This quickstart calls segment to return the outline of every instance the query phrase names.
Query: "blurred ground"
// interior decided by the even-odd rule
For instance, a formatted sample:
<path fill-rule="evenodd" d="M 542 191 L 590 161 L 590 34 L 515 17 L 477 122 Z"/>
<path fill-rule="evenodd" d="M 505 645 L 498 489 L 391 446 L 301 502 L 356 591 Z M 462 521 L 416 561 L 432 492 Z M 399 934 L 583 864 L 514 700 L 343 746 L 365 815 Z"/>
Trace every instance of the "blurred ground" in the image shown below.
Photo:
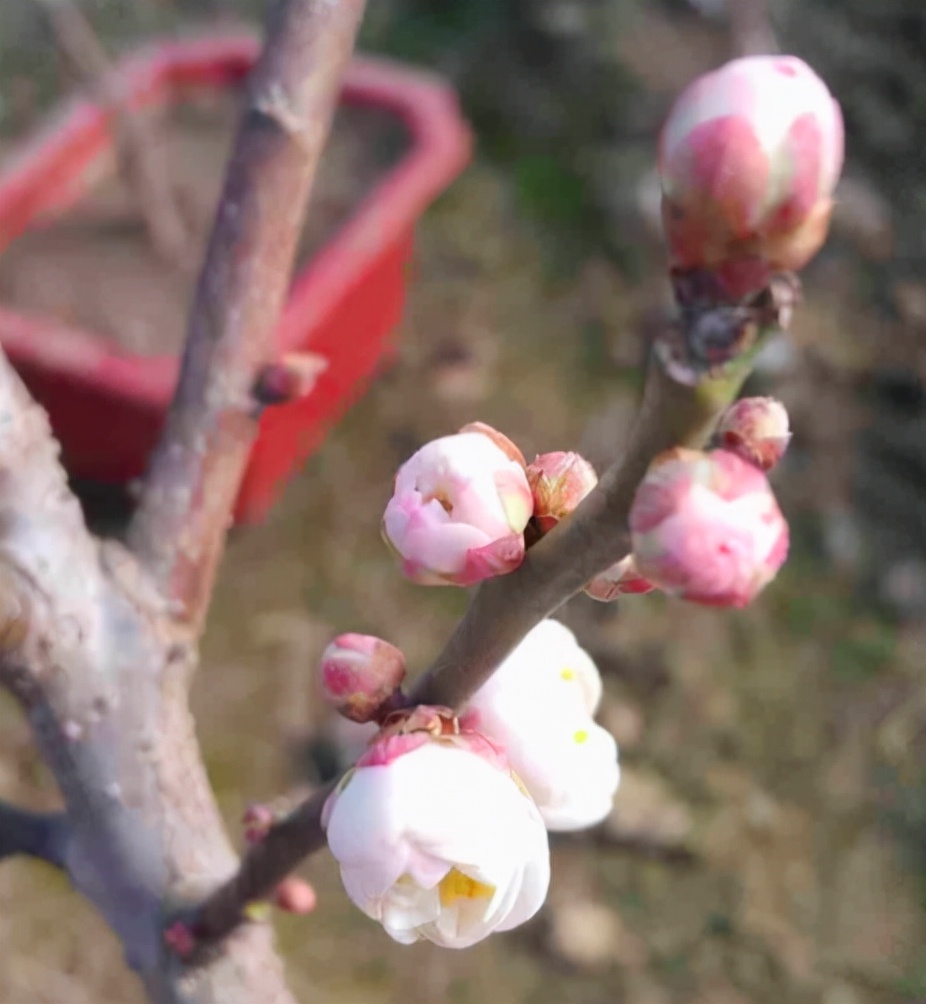
<path fill-rule="evenodd" d="M 371 1004 L 416 1000 L 660 1004 L 897 1004 L 926 1000 L 925 866 L 926 627 L 918 614 L 916 566 L 866 557 L 886 548 L 915 559 L 924 538 L 915 454 L 923 412 L 916 325 L 891 307 L 896 217 L 909 193 L 868 167 L 863 144 L 833 243 L 809 276 L 794 336 L 768 355 L 753 385 L 779 393 L 793 411 L 796 446 L 775 478 L 796 542 L 783 574 L 748 612 L 715 612 L 647 596 L 605 607 L 580 599 L 565 614 L 606 674 L 605 718 L 621 745 L 625 776 L 614 815 L 599 833 L 556 841 L 551 902 L 529 927 L 464 953 L 396 946 L 347 904 L 327 855 L 305 867 L 322 894 L 318 914 L 278 925 L 300 999 Z M 195 708 L 210 770 L 231 827 L 246 804 L 313 776 L 305 741 L 322 723 L 308 684 L 312 663 L 335 630 L 369 630 L 402 645 L 414 667 L 424 664 L 448 634 L 466 599 L 456 590 L 422 590 L 403 583 L 379 540 L 379 521 L 394 469 L 419 443 L 479 416 L 531 450 L 579 447 L 596 461 L 617 453 L 632 413 L 646 333 L 664 299 L 646 175 L 657 112 L 690 74 L 725 56 L 725 34 L 675 4 L 514 2 L 501 20 L 498 4 L 447 5 L 443 23 L 436 7 L 405 0 L 371 10 L 370 41 L 401 52 L 415 49 L 459 78 L 489 151 L 422 222 L 399 364 L 381 377 L 310 462 L 266 525 L 234 534 L 210 621 Z M 127 1004 L 140 996 L 103 924 L 47 869 L 14 861 L 0 869 L 0 1003 Z M 602 210 L 580 155 L 565 157 L 554 117 L 544 136 L 527 135 L 523 110 L 494 108 L 474 90 L 471 58 L 504 26 L 506 74 L 524 48 L 538 61 L 527 103 L 539 115 L 557 79 L 563 108 L 585 100 L 595 129 L 615 132 L 610 211 Z M 623 25 L 621 56 L 603 60 L 613 84 L 610 122 L 591 115 L 596 77 L 573 49 L 552 42 L 576 8 Z M 53 804 L 53 793 L 14 709 L 0 704 L 0 793 L 35 805 Z M 17 93 L 9 79 L 42 80 L 0 47 L 0 94 Z M 140 31 L 121 4 L 97 5 L 112 34 Z M 181 4 L 143 4 L 145 31 Z M 849 27 L 876 4 L 854 0 Z M 597 143 L 585 138 L 573 148 L 591 157 Z"/>

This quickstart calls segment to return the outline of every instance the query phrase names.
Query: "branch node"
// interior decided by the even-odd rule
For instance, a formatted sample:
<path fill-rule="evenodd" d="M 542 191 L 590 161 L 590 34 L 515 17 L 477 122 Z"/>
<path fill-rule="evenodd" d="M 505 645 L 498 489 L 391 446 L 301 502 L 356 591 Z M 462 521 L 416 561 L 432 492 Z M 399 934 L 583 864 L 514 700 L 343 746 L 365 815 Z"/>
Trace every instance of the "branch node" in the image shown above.
<path fill-rule="evenodd" d="M 308 396 L 314 388 L 318 378 L 328 368 L 328 359 L 315 353 L 287 353 L 280 361 L 267 365 L 259 372 L 252 389 L 252 396 L 259 409 L 270 406 L 294 402 Z"/>

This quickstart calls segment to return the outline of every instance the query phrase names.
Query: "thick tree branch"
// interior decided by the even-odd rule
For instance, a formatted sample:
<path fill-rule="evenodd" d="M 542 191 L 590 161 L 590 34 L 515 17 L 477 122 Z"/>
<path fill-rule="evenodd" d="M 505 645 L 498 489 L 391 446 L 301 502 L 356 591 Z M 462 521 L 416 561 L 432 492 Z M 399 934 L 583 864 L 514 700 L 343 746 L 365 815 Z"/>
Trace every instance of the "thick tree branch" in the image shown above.
<path fill-rule="evenodd" d="M 272 330 L 286 286 L 301 214 L 361 13 L 363 0 L 285 0 L 275 5 L 264 55 L 257 67 L 196 302 L 180 386 L 131 536 L 147 567 L 117 543 L 94 541 L 67 486 L 45 413 L 33 403 L 5 358 L 0 354 L 0 682 L 18 698 L 65 801 L 68 833 L 64 863 L 72 883 L 100 912 L 120 939 L 129 965 L 138 973 L 150 1001 L 160 1004 L 292 1004 L 267 925 L 243 924 L 196 963 L 186 964 L 164 945 L 164 919 L 198 903 L 236 874 L 237 865 L 201 760 L 186 699 L 186 683 L 196 659 L 196 640 L 241 475 L 256 427 L 251 387 L 273 355 Z"/>
<path fill-rule="evenodd" d="M 0 860 L 10 856 L 23 855 L 44 861 L 59 868 L 64 867 L 69 829 L 65 813 L 37 813 L 22 809 L 0 799 Z"/>
<path fill-rule="evenodd" d="M 195 627 L 202 623 L 239 486 L 257 430 L 258 411 L 252 391 L 262 369 L 274 360 L 273 331 L 288 285 L 303 213 L 363 11 L 365 0 L 289 0 L 276 5 L 266 48 L 249 81 L 248 99 L 194 303 L 178 387 L 159 446 L 155 451 L 129 536 L 130 544 L 180 617 Z"/>

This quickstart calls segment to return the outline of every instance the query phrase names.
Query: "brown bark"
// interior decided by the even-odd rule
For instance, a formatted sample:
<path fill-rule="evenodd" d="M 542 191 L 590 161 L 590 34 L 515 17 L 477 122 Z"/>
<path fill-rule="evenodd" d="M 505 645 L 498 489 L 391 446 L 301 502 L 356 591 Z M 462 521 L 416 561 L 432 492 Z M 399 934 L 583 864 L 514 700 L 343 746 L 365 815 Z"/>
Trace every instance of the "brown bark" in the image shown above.
<path fill-rule="evenodd" d="M 267 925 L 245 924 L 188 966 L 163 942 L 164 919 L 195 904 L 236 872 L 237 864 L 203 767 L 187 702 L 188 682 L 197 660 L 197 643 L 238 486 L 256 429 L 256 410 L 251 391 L 274 354 L 273 331 L 288 279 L 301 217 L 364 6 L 363 0 L 281 0 L 272 10 L 265 49 L 251 80 L 247 110 L 238 136 L 192 315 L 180 383 L 131 534 L 132 550 L 93 538 L 67 485 L 45 415 L 0 355 L 0 650 L 0 683 L 18 698 L 63 796 L 65 816 L 54 818 L 54 843 L 44 843 L 45 821 L 8 807 L 4 810 L 14 842 L 4 853 L 30 853 L 60 861 L 75 887 L 95 905 L 122 941 L 127 961 L 139 973 L 150 1000 L 159 1004 L 247 1004 L 291 1001 Z"/>

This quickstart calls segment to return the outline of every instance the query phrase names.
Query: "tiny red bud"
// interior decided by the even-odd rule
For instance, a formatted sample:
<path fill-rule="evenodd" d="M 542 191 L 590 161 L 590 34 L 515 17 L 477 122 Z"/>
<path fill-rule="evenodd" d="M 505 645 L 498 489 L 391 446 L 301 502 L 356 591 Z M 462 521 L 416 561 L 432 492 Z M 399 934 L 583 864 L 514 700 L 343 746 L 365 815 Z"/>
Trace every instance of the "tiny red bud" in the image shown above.
<path fill-rule="evenodd" d="M 265 366 L 258 376 L 253 391 L 254 398 L 262 405 L 270 405 L 288 403 L 305 397 L 313 390 L 318 377 L 328 368 L 328 360 L 319 354 L 307 352 L 285 354 L 279 361 Z"/>
<path fill-rule="evenodd" d="M 163 939 L 166 945 L 174 951 L 180 958 L 185 959 L 191 956 L 196 948 L 196 938 L 190 926 L 184 922 L 176 921 L 163 932 Z"/>
<path fill-rule="evenodd" d="M 276 907 L 285 912 L 300 915 L 304 915 L 313 911 L 317 904 L 317 897 L 314 889 L 308 882 L 294 875 L 290 875 L 281 882 L 276 888 L 273 895 L 273 902 Z"/>

